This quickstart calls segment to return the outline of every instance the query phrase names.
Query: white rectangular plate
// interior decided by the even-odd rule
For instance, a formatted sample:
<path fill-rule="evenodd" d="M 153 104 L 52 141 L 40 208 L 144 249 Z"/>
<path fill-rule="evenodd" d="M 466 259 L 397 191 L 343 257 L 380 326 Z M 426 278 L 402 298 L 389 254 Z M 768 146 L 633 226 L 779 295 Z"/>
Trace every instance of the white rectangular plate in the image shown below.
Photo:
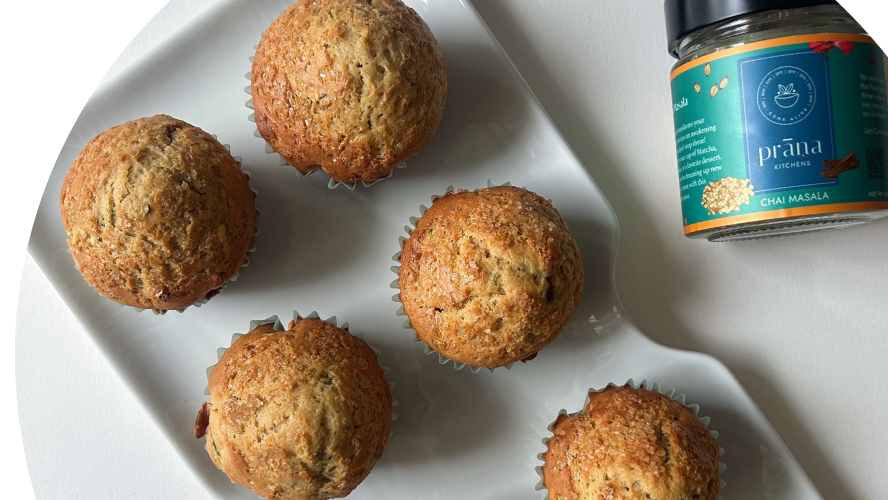
<path fill-rule="evenodd" d="M 444 119 L 431 145 L 389 179 L 369 188 L 328 190 L 322 173 L 298 180 L 295 169 L 278 165 L 278 155 L 266 154 L 264 141 L 255 137 L 243 89 L 255 43 L 290 0 L 227 0 L 217 5 L 94 94 L 76 124 L 54 168 L 36 219 L 28 250 L 98 346 L 197 477 L 221 499 L 256 498 L 231 482 L 208 460 L 203 441 L 192 438 L 192 425 L 206 386 L 206 368 L 216 362 L 216 348 L 229 345 L 232 332 L 245 332 L 251 319 L 316 310 L 324 317 L 336 315 L 381 350 L 380 364 L 390 367 L 397 407 L 392 439 L 380 463 L 351 497 L 398 499 L 435 498 L 538 499 L 536 468 L 547 428 L 560 410 L 579 411 L 588 388 L 648 379 L 679 390 L 708 417 L 726 451 L 723 498 L 819 499 L 818 493 L 758 409 L 723 365 L 708 356 L 669 349 L 650 342 L 622 315 L 612 284 L 612 266 L 619 229 L 611 208 L 467 0 L 407 0 L 433 29 L 448 62 L 449 95 Z M 123 121 L 167 112 L 215 134 L 243 159 L 258 195 L 260 237 L 250 265 L 227 290 L 202 307 L 160 316 L 118 306 L 93 291 L 79 275 L 67 250 L 58 207 L 59 189 L 69 165 L 91 137 Z M 457 371 L 425 353 L 396 312 L 390 267 L 409 218 L 449 186 L 472 189 L 486 186 L 488 180 L 524 186 L 552 200 L 578 240 L 587 276 L 583 302 L 568 329 L 533 361 L 493 373 Z"/>

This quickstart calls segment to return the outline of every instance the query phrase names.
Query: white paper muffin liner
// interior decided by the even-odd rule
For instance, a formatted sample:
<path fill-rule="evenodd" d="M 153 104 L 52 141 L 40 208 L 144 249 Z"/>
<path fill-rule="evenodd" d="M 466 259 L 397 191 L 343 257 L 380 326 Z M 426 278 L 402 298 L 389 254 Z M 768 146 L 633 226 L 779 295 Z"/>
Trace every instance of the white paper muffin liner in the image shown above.
<path fill-rule="evenodd" d="M 676 393 L 675 389 L 663 389 L 659 383 L 642 380 L 638 385 L 631 377 L 625 384 L 619 385 L 611 382 L 605 388 L 629 386 L 634 389 L 643 388 L 663 395 L 691 409 L 698 418 L 707 428 L 712 436 L 717 440 L 719 435 L 717 431 L 709 429 L 710 418 L 705 416 L 699 416 L 700 405 L 686 403 L 686 399 L 684 393 Z M 540 480 L 534 488 L 538 491 L 545 491 L 544 500 L 550 500 L 544 481 L 542 469 L 545 464 L 544 454 L 548 451 L 548 442 L 552 437 L 542 438 L 542 443 L 547 449 L 536 456 L 543 464 L 534 468 Z M 722 477 L 727 467 L 723 462 L 719 461 L 718 465 L 719 471 L 719 491 L 725 488 L 726 484 Z M 584 410 L 589 401 L 589 393 L 594 392 L 601 392 L 605 389 L 589 389 L 582 407 Z M 568 413 L 565 409 L 561 409 L 557 414 L 573 417 L 582 412 Z M 554 435 L 554 424 L 558 417 L 547 426 L 548 433 Z M 719 445 L 719 456 L 725 455 L 724 449 Z M 718 498 L 722 500 L 721 492 Z"/>
<path fill-rule="evenodd" d="M 366 339 L 364 335 L 350 332 L 348 321 L 338 324 L 336 316 L 321 320 L 346 331 L 352 335 L 364 341 L 373 351 L 377 357 L 377 362 L 382 370 L 390 390 L 394 392 L 395 384 L 388 380 L 389 368 L 379 364 L 379 358 L 381 351 L 372 346 Z M 273 323 L 275 332 L 282 332 L 287 330 L 277 315 L 275 315 L 262 320 L 254 320 L 250 321 L 248 333 L 252 331 L 258 326 Z M 245 334 L 235 333 L 232 337 L 228 347 L 219 347 L 217 350 L 217 364 L 233 343 Z M 297 323 L 303 319 L 320 319 L 319 315 L 315 310 L 304 316 L 294 309 L 293 314 L 293 319 Z M 207 381 L 216 364 L 209 366 L 206 370 Z M 392 407 L 397 407 L 399 403 L 396 399 L 392 398 Z M 209 388 L 208 384 L 204 391 L 204 395 L 209 396 Z M 392 417 L 392 422 L 398 419 L 393 410 Z"/>
<path fill-rule="evenodd" d="M 240 274 L 241 270 L 249 265 L 251 254 L 256 251 L 255 237 L 261 233 L 256 223 L 261 214 L 258 209 L 255 210 L 254 225 L 255 231 L 251 239 L 251 246 L 246 252 L 244 262 L 231 278 L 219 287 L 208 292 L 205 297 L 201 299 L 197 302 L 176 311 L 182 313 L 190 307 L 198 308 L 205 304 L 214 297 L 223 291 L 233 282 L 237 280 Z M 241 170 L 247 177 L 248 181 L 251 180 L 251 172 L 242 170 L 242 165 L 243 159 L 239 156 L 233 156 Z M 157 309 L 150 309 L 156 315 L 163 315 L 170 311 Z M 251 186 L 250 189 L 254 194 L 254 204 L 259 192 Z M 229 144 L 223 144 L 226 150 L 231 154 L 231 148 Z M 132 308 L 139 312 L 147 311 L 146 309 L 140 308 Z M 214 139 L 218 139 L 215 134 L 211 134 Z M 121 307 L 131 307 L 120 304 Z"/>
<path fill-rule="evenodd" d="M 305 174 L 293 167 L 266 142 L 265 147 L 266 154 L 273 154 L 278 156 L 278 162 L 279 166 L 286 166 L 295 171 L 298 179 L 302 178 L 322 170 L 321 168 L 309 172 Z M 388 175 L 371 182 L 359 181 L 366 188 L 391 177 L 396 169 L 402 169 L 407 167 L 407 163 L 403 162 L 395 166 Z M 245 78 L 251 83 L 244 88 L 245 93 L 252 97 L 246 101 L 245 106 L 251 110 L 254 110 L 251 84 L 252 80 L 250 71 L 245 74 Z M 340 183 L 330 178 L 328 184 L 328 189 L 335 189 L 341 185 L 349 190 L 353 190 L 357 187 L 358 181 L 352 184 Z M 248 116 L 248 120 L 255 124 L 255 113 L 253 112 Z M 254 136 L 265 141 L 258 129 L 254 131 Z M 250 56 L 248 61 L 252 64 L 255 56 Z M 254 50 L 258 49 L 258 45 L 253 45 Z"/>
<path fill-rule="evenodd" d="M 400 257 L 403 252 L 405 242 L 409 239 L 410 233 L 416 226 L 421 218 L 429 208 L 424 205 L 420 205 L 419 209 L 420 213 L 419 217 L 410 217 L 409 224 L 403 227 L 408 236 L 399 236 L 399 242 L 400 250 L 391 258 L 396 264 L 390 268 L 397 278 L 389 285 L 392 289 L 400 290 L 399 281 Z M 468 367 L 473 373 L 477 373 L 484 368 L 492 373 L 499 368 L 491 368 L 479 367 L 457 362 L 448 358 L 435 350 L 417 336 L 414 340 L 424 345 L 425 354 L 430 355 L 437 354 L 439 363 L 442 365 L 452 362 L 455 370 L 461 370 Z M 432 204 L 435 200 L 456 192 L 465 192 L 465 190 L 455 191 L 451 184 L 442 195 L 433 195 L 431 199 Z M 487 187 L 507 186 L 513 186 L 509 181 L 503 184 L 497 184 L 488 179 L 487 183 Z M 413 330 L 408 317 L 403 324 L 403 329 Z M 397 316 L 407 316 L 402 304 L 397 311 Z M 400 292 L 391 297 L 393 301 L 401 304 Z M 510 370 L 514 366 L 515 362 L 501 367 Z"/>

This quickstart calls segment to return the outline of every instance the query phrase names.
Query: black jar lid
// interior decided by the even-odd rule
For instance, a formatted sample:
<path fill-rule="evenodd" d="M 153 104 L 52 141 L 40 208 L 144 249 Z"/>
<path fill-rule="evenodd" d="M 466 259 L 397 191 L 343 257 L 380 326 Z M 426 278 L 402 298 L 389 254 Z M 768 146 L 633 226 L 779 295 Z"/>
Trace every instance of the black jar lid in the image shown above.
<path fill-rule="evenodd" d="M 730 18 L 762 11 L 800 8 L 839 3 L 835 0 L 665 0 L 664 6 L 667 30 L 669 52 L 673 57 L 678 58 L 678 47 L 682 39 L 693 32 L 712 24 L 726 20 Z"/>

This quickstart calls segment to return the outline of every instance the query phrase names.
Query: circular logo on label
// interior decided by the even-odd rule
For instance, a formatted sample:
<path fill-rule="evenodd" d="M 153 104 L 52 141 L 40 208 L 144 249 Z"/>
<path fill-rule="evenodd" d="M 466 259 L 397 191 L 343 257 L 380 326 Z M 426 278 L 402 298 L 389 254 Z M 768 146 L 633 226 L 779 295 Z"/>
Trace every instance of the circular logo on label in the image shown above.
<path fill-rule="evenodd" d="M 758 89 L 757 96 L 758 107 L 763 116 L 773 123 L 780 125 L 793 125 L 805 119 L 813 111 L 816 101 L 816 88 L 810 76 L 800 68 L 789 66 L 783 66 L 770 71 L 763 79 Z"/>

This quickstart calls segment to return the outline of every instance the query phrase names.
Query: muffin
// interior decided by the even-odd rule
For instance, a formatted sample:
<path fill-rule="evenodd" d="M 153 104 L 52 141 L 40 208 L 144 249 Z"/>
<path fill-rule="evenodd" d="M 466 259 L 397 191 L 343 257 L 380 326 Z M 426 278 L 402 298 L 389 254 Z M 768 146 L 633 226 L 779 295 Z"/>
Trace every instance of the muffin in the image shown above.
<path fill-rule="evenodd" d="M 89 142 L 70 168 L 63 183 L 60 200 L 62 218 L 75 264 L 87 282 L 104 296 L 124 305 L 161 311 L 180 310 L 217 293 L 245 265 L 255 231 L 254 220 L 257 214 L 247 176 L 225 147 L 201 129 L 166 115 L 159 115 L 127 122 L 103 132 Z"/>
<path fill-rule="evenodd" d="M 432 138 L 442 117 L 447 93 L 446 69 L 443 56 L 431 31 L 418 14 L 399 0 L 299 0 L 280 15 L 264 34 L 257 48 L 251 72 L 251 90 L 257 128 L 268 144 L 290 164 L 305 174 L 321 168 L 336 182 L 351 184 L 360 181 L 371 182 L 387 176 L 399 164 L 426 147 Z"/>
<path fill-rule="evenodd" d="M 210 403 L 205 404 L 198 416 L 195 431 L 200 438 L 206 428 L 206 447 L 212 461 L 235 482 L 266 498 L 278 500 L 312 500 L 344 497 L 362 482 L 382 455 L 391 433 L 392 400 L 390 391 L 374 352 L 364 341 L 335 326 L 317 319 L 303 319 L 290 323 L 288 331 L 275 331 L 273 324 L 261 325 L 237 340 L 222 357 L 209 376 Z"/>
<path fill-rule="evenodd" d="M 542 456 L 546 464 L 542 467 L 543 483 L 551 500 L 589 498 L 619 500 L 677 499 L 716 500 L 719 495 L 719 447 L 707 428 L 691 409 L 659 393 L 627 385 L 623 387 L 611 386 L 600 392 L 590 391 L 589 401 L 581 412 L 573 416 L 559 415 L 553 426 L 553 436 L 547 443 L 548 451 Z"/>
<path fill-rule="evenodd" d="M 527 190 L 509 186 L 502 186 L 449 194 L 435 200 L 410 233 L 401 253 L 398 285 L 404 310 L 419 339 L 450 360 L 476 367 L 496 368 L 533 357 L 562 331 L 577 309 L 582 295 L 584 275 L 578 248 L 566 224 L 549 201 Z"/>

